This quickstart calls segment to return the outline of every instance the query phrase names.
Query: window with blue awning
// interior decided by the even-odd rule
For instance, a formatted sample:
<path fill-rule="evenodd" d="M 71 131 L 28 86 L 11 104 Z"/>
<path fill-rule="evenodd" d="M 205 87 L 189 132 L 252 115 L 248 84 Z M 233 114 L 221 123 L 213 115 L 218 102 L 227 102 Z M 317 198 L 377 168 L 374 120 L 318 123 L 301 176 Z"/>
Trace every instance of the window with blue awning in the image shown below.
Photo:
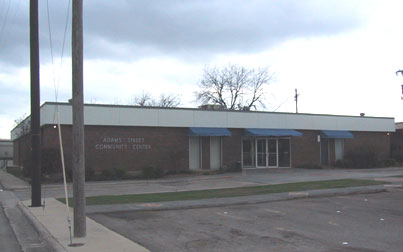
<path fill-rule="evenodd" d="M 230 131 L 226 128 L 221 128 L 203 127 L 192 127 L 190 128 L 189 129 L 188 136 L 230 136 L 232 135 Z"/>
<path fill-rule="evenodd" d="M 321 133 L 320 132 L 322 138 L 340 139 L 349 139 L 354 138 L 354 136 L 351 132 L 347 131 L 339 130 L 322 130 Z"/>
<path fill-rule="evenodd" d="M 243 135 L 246 136 L 272 136 L 276 137 L 291 136 L 300 136 L 304 135 L 300 132 L 292 129 L 265 129 L 249 128 L 245 128 L 244 131 Z"/>

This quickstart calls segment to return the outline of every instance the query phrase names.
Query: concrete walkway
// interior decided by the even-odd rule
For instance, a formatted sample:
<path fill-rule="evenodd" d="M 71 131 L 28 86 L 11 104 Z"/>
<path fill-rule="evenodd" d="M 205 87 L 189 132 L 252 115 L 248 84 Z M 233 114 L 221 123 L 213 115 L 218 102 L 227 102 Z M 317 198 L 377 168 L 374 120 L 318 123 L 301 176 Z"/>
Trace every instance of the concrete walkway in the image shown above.
<path fill-rule="evenodd" d="M 36 226 L 42 237 L 46 237 L 49 239 L 54 239 L 54 251 L 84 251 L 106 251 L 139 252 L 145 252 L 150 251 L 145 248 L 111 230 L 96 222 L 89 218 L 86 219 L 87 229 L 87 236 L 84 238 L 73 238 L 71 244 L 70 237 L 69 226 L 67 220 L 67 211 L 65 205 L 54 199 L 46 199 L 46 208 L 35 208 L 29 207 L 30 202 L 25 201 L 19 206 L 26 211 L 27 215 Z M 73 212 L 70 208 L 71 218 L 73 220 Z M 73 245 L 82 245 L 80 246 L 70 246 Z"/>
<path fill-rule="evenodd" d="M 403 167 L 395 168 L 369 169 L 323 169 L 316 170 L 287 168 L 283 169 L 259 169 L 245 170 L 241 173 L 229 173 L 214 175 L 179 177 L 171 177 L 155 180 L 132 180 L 116 181 L 86 182 L 86 196 L 107 195 L 135 194 L 165 192 L 170 192 L 196 190 L 227 188 L 260 185 L 278 184 L 296 182 L 325 180 L 342 179 L 377 179 L 399 175 L 403 177 Z M 64 190 L 62 184 L 42 185 L 42 198 L 55 198 L 64 197 Z M 22 200 L 30 199 L 31 195 L 29 186 L 23 185 L 13 186 L 10 182 L 6 188 L 13 191 Z M 69 183 L 69 195 L 72 196 L 72 187 Z"/>

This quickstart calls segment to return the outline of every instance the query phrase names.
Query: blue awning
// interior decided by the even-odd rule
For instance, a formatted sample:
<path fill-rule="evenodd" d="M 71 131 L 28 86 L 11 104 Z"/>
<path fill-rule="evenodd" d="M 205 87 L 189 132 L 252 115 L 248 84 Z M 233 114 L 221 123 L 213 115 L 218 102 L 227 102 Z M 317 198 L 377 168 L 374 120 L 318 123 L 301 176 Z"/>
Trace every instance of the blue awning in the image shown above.
<path fill-rule="evenodd" d="M 202 127 L 192 127 L 188 129 L 190 130 L 189 131 L 188 135 L 191 136 L 231 136 L 231 132 L 226 128 L 220 128 Z"/>
<path fill-rule="evenodd" d="M 302 133 L 292 129 L 262 129 L 250 128 L 246 128 L 248 129 L 244 129 L 244 136 L 278 136 L 276 137 L 285 136 L 302 136 Z"/>
<path fill-rule="evenodd" d="M 322 130 L 321 133 L 321 137 L 326 138 L 339 139 L 343 139 L 354 138 L 353 134 L 352 133 L 348 131 L 334 130 Z"/>

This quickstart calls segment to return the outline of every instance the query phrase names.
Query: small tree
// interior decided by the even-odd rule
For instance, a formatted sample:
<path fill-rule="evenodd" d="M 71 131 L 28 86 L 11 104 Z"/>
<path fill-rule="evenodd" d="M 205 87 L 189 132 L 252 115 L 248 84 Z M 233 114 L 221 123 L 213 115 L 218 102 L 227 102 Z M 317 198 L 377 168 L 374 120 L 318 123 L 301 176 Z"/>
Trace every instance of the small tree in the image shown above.
<path fill-rule="evenodd" d="M 169 94 L 161 94 L 158 100 L 153 98 L 149 93 L 143 91 L 140 95 L 134 96 L 134 97 L 131 102 L 132 105 L 143 106 L 164 107 L 178 107 L 181 103 L 179 95 Z"/>
<path fill-rule="evenodd" d="M 14 120 L 14 126 L 16 129 L 16 137 L 18 137 L 22 136 L 31 132 L 31 116 L 27 117 L 25 113 L 24 115 Z"/>
<path fill-rule="evenodd" d="M 267 68 L 259 69 L 250 69 L 236 65 L 231 64 L 226 67 L 219 69 L 215 67 L 206 67 L 199 85 L 200 90 L 195 93 L 196 101 L 206 104 L 212 103 L 220 105 L 229 110 L 237 110 L 255 108 L 259 105 L 264 108 L 264 90 L 266 85 L 268 85 L 273 78 L 273 74 L 269 72 Z"/>
<path fill-rule="evenodd" d="M 134 96 L 131 102 L 129 102 L 133 105 L 142 106 L 153 106 L 154 101 L 153 100 L 153 99 L 149 93 L 143 91 L 140 95 L 138 95 Z"/>

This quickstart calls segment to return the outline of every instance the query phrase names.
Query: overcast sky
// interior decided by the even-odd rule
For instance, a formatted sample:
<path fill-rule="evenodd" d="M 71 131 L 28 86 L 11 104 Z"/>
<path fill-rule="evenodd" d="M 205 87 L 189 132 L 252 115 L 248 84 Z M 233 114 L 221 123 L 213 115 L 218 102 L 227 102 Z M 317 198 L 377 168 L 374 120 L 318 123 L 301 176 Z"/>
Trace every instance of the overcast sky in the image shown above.
<path fill-rule="evenodd" d="M 230 63 L 252 68 L 267 67 L 275 75 L 275 79 L 266 90 L 265 111 L 295 112 L 294 91 L 297 87 L 300 94 L 298 102 L 299 113 L 358 115 L 362 112 L 369 116 L 395 117 L 395 121 L 403 121 L 402 76 L 396 76 L 395 72 L 403 67 L 403 0 L 381 0 L 284 0 L 280 1 L 260 0 L 158 0 L 148 1 L 98 0 L 84 2 L 84 77 L 85 101 L 89 103 L 128 104 L 134 96 L 144 91 L 156 96 L 162 93 L 180 94 L 182 107 L 196 107 L 194 92 L 206 66 L 225 66 Z M 17 0 L 0 0 L 0 138 L 9 138 L 15 120 L 30 113 L 29 28 L 29 1 Z M 66 102 L 71 96 L 71 7 L 67 27 L 65 50 L 62 58 L 62 51 L 69 0 L 49 0 L 48 9 L 45 1 L 40 1 L 40 28 L 41 102 L 54 101 Z M 53 65 L 51 54 L 51 47 L 53 52 Z"/>

